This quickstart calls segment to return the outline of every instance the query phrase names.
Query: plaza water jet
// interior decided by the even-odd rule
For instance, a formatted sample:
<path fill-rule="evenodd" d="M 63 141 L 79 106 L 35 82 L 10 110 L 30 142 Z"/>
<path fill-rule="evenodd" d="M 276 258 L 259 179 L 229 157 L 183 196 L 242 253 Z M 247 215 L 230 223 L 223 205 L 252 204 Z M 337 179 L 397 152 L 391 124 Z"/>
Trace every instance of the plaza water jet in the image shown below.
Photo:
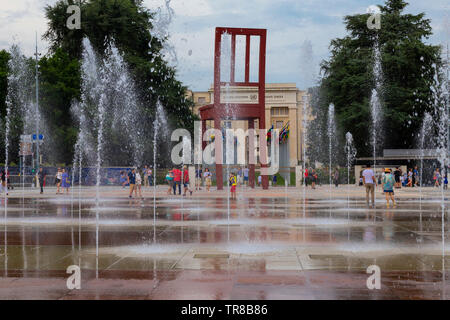
<path fill-rule="evenodd" d="M 330 103 L 328 110 L 328 129 L 327 134 L 328 132 L 329 148 L 329 174 L 330 198 L 331 200 L 332 180 L 332 155 L 333 145 L 336 134 L 335 113 L 335 108 L 334 104 Z"/>
<path fill-rule="evenodd" d="M 374 61 L 372 70 L 375 87 L 372 91 L 370 100 L 370 104 L 371 120 L 372 120 L 371 127 L 372 142 L 373 152 L 373 167 L 374 173 L 376 173 L 377 153 L 377 144 L 381 142 L 379 138 L 382 120 L 382 109 L 380 97 L 382 90 L 383 77 L 381 52 L 378 40 L 378 37 L 375 42 L 373 50 L 374 54 Z"/>
<path fill-rule="evenodd" d="M 153 126 L 154 131 L 153 140 L 153 173 L 154 177 L 153 182 L 153 228 L 154 226 L 153 233 L 153 243 L 156 244 L 156 203 L 157 167 L 157 151 L 158 133 L 163 133 L 163 136 L 165 136 L 167 132 L 167 120 L 164 109 L 161 103 L 158 101 L 156 105 L 155 118 Z"/>
<path fill-rule="evenodd" d="M 347 185 L 348 183 L 347 189 L 348 187 L 347 196 L 348 208 L 350 208 L 350 171 L 357 152 L 356 148 L 354 147 L 354 143 L 352 134 L 348 131 L 346 134 L 346 141 L 345 150 L 347 157 Z"/>

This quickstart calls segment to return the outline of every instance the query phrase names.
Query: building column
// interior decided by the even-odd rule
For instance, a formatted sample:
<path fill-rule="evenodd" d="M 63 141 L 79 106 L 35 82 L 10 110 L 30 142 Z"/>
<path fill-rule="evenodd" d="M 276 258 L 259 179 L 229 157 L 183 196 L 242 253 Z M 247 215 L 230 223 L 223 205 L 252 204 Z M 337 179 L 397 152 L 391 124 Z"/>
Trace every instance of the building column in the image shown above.
<path fill-rule="evenodd" d="M 204 136 L 204 134 L 206 131 L 206 120 L 202 119 L 201 122 L 201 133 L 202 137 L 201 135 L 202 147 L 202 153 L 203 151 L 206 147 L 206 141 L 203 140 Z"/>

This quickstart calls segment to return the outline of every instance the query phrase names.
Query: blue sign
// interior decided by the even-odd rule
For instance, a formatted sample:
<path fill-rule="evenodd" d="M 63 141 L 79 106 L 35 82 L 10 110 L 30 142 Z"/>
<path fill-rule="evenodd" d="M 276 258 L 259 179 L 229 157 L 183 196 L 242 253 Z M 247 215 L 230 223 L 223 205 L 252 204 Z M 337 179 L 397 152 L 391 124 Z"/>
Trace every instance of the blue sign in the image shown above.
<path fill-rule="evenodd" d="M 41 134 L 39 134 L 39 140 L 43 140 L 44 136 Z M 36 134 L 33 134 L 32 137 L 33 140 L 36 140 Z"/>

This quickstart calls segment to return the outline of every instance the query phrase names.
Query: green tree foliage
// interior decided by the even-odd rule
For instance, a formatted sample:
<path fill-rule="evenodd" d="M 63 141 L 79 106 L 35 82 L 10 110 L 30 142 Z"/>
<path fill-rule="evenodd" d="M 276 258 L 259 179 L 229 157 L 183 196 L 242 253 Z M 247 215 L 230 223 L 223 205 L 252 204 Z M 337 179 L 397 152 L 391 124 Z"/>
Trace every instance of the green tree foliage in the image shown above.
<path fill-rule="evenodd" d="M 331 102 L 335 104 L 338 123 L 342 135 L 349 131 L 354 135 L 358 155 L 371 155 L 370 140 L 370 101 L 371 91 L 375 87 L 373 71 L 375 43 L 378 41 L 381 51 L 383 75 L 381 98 L 383 113 L 382 127 L 376 129 L 384 136 L 383 148 L 413 148 L 416 134 L 419 130 L 424 112 L 430 110 L 432 105 L 432 94 L 430 88 L 434 84 L 433 65 L 440 64 L 440 47 L 426 44 L 425 40 L 433 33 L 429 21 L 422 12 L 416 15 L 402 13 L 407 4 L 404 0 L 387 0 L 384 6 L 380 6 L 381 14 L 381 30 L 371 30 L 367 28 L 368 14 L 346 16 L 344 20 L 349 36 L 331 41 L 331 58 L 321 64 L 324 74 L 321 87 L 321 104 L 317 107 L 322 115 L 326 114 L 326 109 Z"/>
<path fill-rule="evenodd" d="M 185 96 L 186 88 L 176 78 L 176 70 L 168 65 L 161 53 L 165 39 L 161 40 L 152 36 L 151 32 L 153 28 L 152 21 L 154 14 L 142 5 L 142 1 L 134 0 L 90 0 L 81 2 L 81 30 L 69 30 L 66 26 L 67 13 L 65 13 L 68 5 L 74 1 L 58 1 L 55 5 L 46 7 L 46 15 L 49 20 L 47 32 L 45 36 L 50 42 L 53 53 L 57 48 L 61 48 L 70 55 L 70 57 L 80 59 L 82 52 L 82 39 L 87 36 L 96 50 L 101 54 L 105 54 L 107 47 L 113 42 L 124 55 L 136 82 L 139 96 L 146 105 L 149 114 L 154 114 L 157 98 L 164 105 L 174 126 L 192 128 L 194 117 L 190 110 L 192 104 Z"/>
<path fill-rule="evenodd" d="M 154 137 L 151 130 L 157 100 L 161 101 L 169 117 L 169 124 L 173 127 L 184 127 L 192 130 L 195 117 L 191 112 L 192 102 L 185 98 L 186 87 L 176 79 L 176 70 L 166 62 L 162 52 L 166 39 L 159 39 L 152 36 L 154 13 L 144 7 L 141 0 L 85 0 L 81 1 L 61 0 L 45 8 L 45 13 L 48 20 L 48 29 L 44 36 L 51 43 L 49 53 L 40 60 L 40 108 L 42 120 L 45 124 L 46 140 L 42 146 L 45 162 L 70 164 L 73 158 L 78 126 L 71 113 L 71 106 L 74 100 L 79 100 L 81 95 L 81 72 L 82 42 L 85 37 L 89 38 L 94 48 L 101 57 L 107 55 L 109 46 L 114 43 L 124 57 L 136 85 L 138 98 L 143 106 L 142 125 L 147 137 L 145 160 L 152 158 L 151 142 Z M 6 97 L 8 90 L 8 63 L 10 52 L 0 51 L 0 120 L 3 127 L 6 110 Z M 82 23 L 81 30 L 71 30 L 67 28 L 66 23 L 69 16 L 66 12 L 68 5 L 81 3 Z M 12 121 L 11 143 L 10 160 L 18 163 L 18 140 L 25 124 L 18 118 Z M 34 60 L 30 58 L 28 62 L 27 74 L 34 78 Z M 28 91 L 32 92 L 29 98 L 34 99 L 34 81 L 30 81 Z M 130 164 L 122 155 L 116 157 L 122 164 Z M 0 144 L 0 162 L 4 157 L 3 144 Z M 111 141 L 111 147 L 119 146 L 121 141 Z M 0 137 L 3 141 L 4 135 L 3 130 Z M 166 150 L 171 146 L 165 143 Z"/>
<path fill-rule="evenodd" d="M 50 134 L 52 141 L 46 144 L 44 150 L 45 160 L 54 163 L 62 163 L 71 164 L 73 157 L 73 146 L 76 142 L 77 134 L 77 130 L 74 126 L 74 120 L 70 112 L 71 102 L 74 99 L 79 99 L 80 93 L 80 81 L 79 64 L 77 59 L 71 59 L 69 55 L 60 48 L 57 48 L 52 56 L 42 58 L 40 61 L 40 94 L 41 112 L 47 127 L 46 129 Z"/>
<path fill-rule="evenodd" d="M 0 128 L 4 128 L 5 128 L 4 124 L 4 120 L 6 113 L 6 102 L 7 90 L 8 68 L 8 63 L 10 56 L 8 52 L 2 49 L 0 52 Z M 0 162 L 4 162 L 4 157 L 5 151 L 3 143 L 0 143 L 0 159 L 2 159 Z M 0 141 L 4 141 L 4 130 L 2 129 L 0 132 Z"/>
<path fill-rule="evenodd" d="M 6 114 L 6 103 L 7 89 L 8 67 L 8 62 L 10 58 L 10 54 L 6 51 L 1 49 L 0 54 L 0 117 L 3 118 Z"/>

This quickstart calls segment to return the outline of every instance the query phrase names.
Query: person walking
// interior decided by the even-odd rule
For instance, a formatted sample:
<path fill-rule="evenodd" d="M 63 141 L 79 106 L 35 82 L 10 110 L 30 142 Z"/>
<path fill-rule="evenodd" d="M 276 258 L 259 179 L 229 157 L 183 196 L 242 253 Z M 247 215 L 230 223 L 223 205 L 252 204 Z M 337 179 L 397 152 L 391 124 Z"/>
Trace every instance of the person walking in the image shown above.
<path fill-rule="evenodd" d="M 416 165 L 413 170 L 413 188 L 415 185 L 415 187 L 419 186 L 419 173 L 418 168 Z"/>
<path fill-rule="evenodd" d="M 9 189 L 14 190 L 14 186 L 11 184 L 10 179 L 10 172 L 8 169 L 6 172 L 6 180 L 7 192 Z"/>
<path fill-rule="evenodd" d="M 173 175 L 171 171 L 169 171 L 166 176 L 166 180 L 168 183 L 168 188 L 167 195 L 170 195 L 173 187 Z"/>
<path fill-rule="evenodd" d="M 396 203 L 394 197 L 394 192 L 393 188 L 395 183 L 395 181 L 393 177 L 389 168 L 385 168 L 385 174 L 382 181 L 383 190 L 385 194 L 386 200 L 386 207 L 389 208 L 389 200 L 390 198 L 393 204 L 393 207 L 396 207 Z"/>
<path fill-rule="evenodd" d="M 208 192 L 210 192 L 210 188 L 212 183 L 211 182 L 211 178 L 212 176 L 210 170 L 209 172 L 209 168 L 205 168 L 205 170 L 204 175 L 206 188 Z"/>
<path fill-rule="evenodd" d="M 156 179 L 155 181 L 154 176 L 153 172 L 154 173 L 151 167 L 149 166 L 147 169 L 147 173 L 146 171 L 149 186 L 153 186 L 153 183 L 156 183 Z M 155 173 L 156 175 L 156 170 Z"/>
<path fill-rule="evenodd" d="M 249 170 L 246 166 L 243 170 L 244 185 L 247 186 L 248 186 L 249 180 Z"/>
<path fill-rule="evenodd" d="M 308 184 L 308 178 L 309 180 L 308 176 L 309 172 L 308 173 L 308 168 L 305 168 L 304 173 L 304 183 L 306 188 Z"/>
<path fill-rule="evenodd" d="M 136 185 L 136 172 L 135 168 L 132 168 L 130 172 L 128 173 L 127 182 L 129 185 L 130 186 L 129 191 L 129 198 L 132 198 L 132 194 L 135 189 Z"/>
<path fill-rule="evenodd" d="M 312 189 L 315 189 L 316 184 L 318 176 L 315 170 L 311 168 L 310 167 L 311 177 L 311 185 Z"/>
<path fill-rule="evenodd" d="M 199 166 L 196 170 L 196 174 L 195 179 L 196 177 L 195 184 L 195 190 L 202 190 L 201 185 L 202 187 L 202 168 Z"/>
<path fill-rule="evenodd" d="M 121 171 L 120 173 L 120 177 L 119 179 L 120 183 L 122 186 L 122 188 L 126 188 L 124 187 L 128 186 L 128 182 L 126 181 L 128 181 L 127 174 L 126 175 L 125 171 Z"/>
<path fill-rule="evenodd" d="M 62 172 L 61 168 L 58 168 L 57 171 L 55 178 L 55 183 L 57 187 L 57 191 L 56 194 L 60 194 L 60 190 L 62 179 Z"/>
<path fill-rule="evenodd" d="M 410 168 L 408 172 L 408 180 L 407 187 L 413 187 L 413 175 L 412 168 Z"/>
<path fill-rule="evenodd" d="M 368 207 L 369 205 L 369 194 L 371 195 L 372 205 L 373 208 L 375 205 L 375 193 L 376 181 L 374 173 L 372 169 L 371 168 L 370 164 L 368 164 L 362 174 L 363 178 L 363 183 L 365 187 L 366 191 L 366 203 Z"/>
<path fill-rule="evenodd" d="M 180 170 L 175 167 L 174 166 L 172 171 L 174 179 L 173 190 L 174 195 L 176 195 L 176 190 L 178 185 L 178 194 L 181 195 L 181 177 L 182 175 L 181 170 Z"/>
<path fill-rule="evenodd" d="M 184 166 L 183 169 L 183 183 L 184 191 L 183 196 L 186 196 L 186 192 L 189 191 L 191 196 L 192 196 L 192 190 L 190 190 L 190 189 L 189 170 L 188 170 L 187 166 Z"/>
<path fill-rule="evenodd" d="M 441 180 L 440 175 L 439 168 L 437 168 L 434 173 L 434 177 L 433 178 L 435 181 L 435 187 L 440 187 L 440 178 Z"/>
<path fill-rule="evenodd" d="M 237 174 L 237 182 L 239 186 L 243 183 L 243 172 L 241 167 L 239 167 Z"/>
<path fill-rule="evenodd" d="M 142 198 L 142 177 L 138 169 L 136 172 L 136 178 L 135 193 L 135 197 L 137 198 L 139 193 L 139 197 Z"/>
<path fill-rule="evenodd" d="M 70 183 L 69 175 L 67 171 L 63 168 L 62 171 L 62 178 L 61 185 L 63 189 L 63 192 L 61 193 L 64 193 L 64 189 L 66 189 L 66 194 L 68 194 L 69 193 Z"/>
<path fill-rule="evenodd" d="M 40 194 L 43 194 L 44 190 L 45 180 L 46 174 L 41 166 L 38 173 L 39 184 L 40 186 Z"/>
<path fill-rule="evenodd" d="M 395 184 L 395 188 L 400 189 L 401 187 L 401 177 L 402 173 L 400 169 L 398 168 L 400 167 L 396 167 L 395 171 L 394 172 Z"/>
<path fill-rule="evenodd" d="M 7 182 L 6 172 L 5 169 L 2 169 L 1 173 L 0 171 L 1 187 L 1 193 L 5 192 L 6 194 L 7 195 L 8 195 L 8 191 L 6 182 Z"/>
<path fill-rule="evenodd" d="M 336 188 L 338 187 L 339 181 L 339 171 L 336 167 L 333 177 L 334 183 Z"/>
<path fill-rule="evenodd" d="M 236 199 L 236 193 L 237 179 L 234 173 L 231 173 L 229 178 L 230 190 L 231 200 Z"/>

